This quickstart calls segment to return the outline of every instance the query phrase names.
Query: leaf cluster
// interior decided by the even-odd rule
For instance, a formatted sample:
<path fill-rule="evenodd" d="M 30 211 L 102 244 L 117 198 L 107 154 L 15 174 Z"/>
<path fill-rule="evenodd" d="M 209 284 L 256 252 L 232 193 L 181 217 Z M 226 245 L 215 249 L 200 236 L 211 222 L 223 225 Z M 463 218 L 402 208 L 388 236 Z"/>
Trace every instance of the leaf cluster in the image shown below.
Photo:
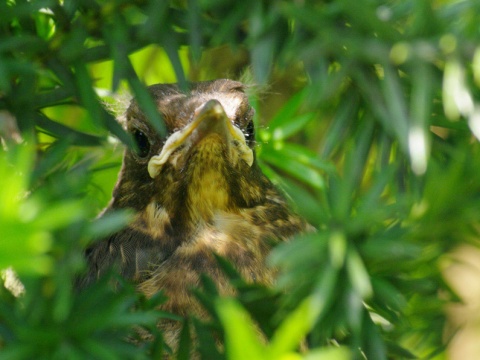
<path fill-rule="evenodd" d="M 380 0 L 268 1 L 195 0 L 179 1 L 147 0 L 6 0 L 0 7 L 0 268 L 14 267 L 26 290 L 19 298 L 2 288 L 0 295 L 0 358 L 152 358 L 166 351 L 155 325 L 156 319 L 167 315 L 155 310 L 163 298 L 145 300 L 126 283 L 111 291 L 107 278 L 78 294 L 72 285 L 84 266 L 82 252 L 89 243 L 125 225 L 130 215 L 122 212 L 97 220 L 91 220 L 106 202 L 121 156 L 109 140 L 110 133 L 129 147 L 134 144 L 102 102 L 126 84 L 160 134 L 166 129 L 143 83 L 137 60 L 164 73 L 169 70 L 182 87 L 192 80 L 250 73 L 257 85 L 271 84 L 265 94 L 252 93 L 252 102 L 257 109 L 257 156 L 262 169 L 290 198 L 294 207 L 318 230 L 274 249 L 269 262 L 280 270 L 277 285 L 273 290 L 247 284 L 219 258 L 238 294 L 235 299 L 222 299 L 208 278 L 196 294 L 210 314 L 211 320 L 186 319 L 178 357 L 187 359 L 195 346 L 202 358 L 260 359 L 439 358 L 448 343 L 445 306 L 459 300 L 444 276 L 455 248 L 467 244 L 478 245 L 480 138 L 478 87 L 480 83 L 479 6 L 477 1 Z M 156 342 L 133 346 L 139 330 L 155 334 Z M 107 76 L 109 89 L 97 86 Z M 218 337 L 226 341 L 223 349 L 216 346 Z M 191 332 L 197 333 L 196 342 L 190 341 Z"/>

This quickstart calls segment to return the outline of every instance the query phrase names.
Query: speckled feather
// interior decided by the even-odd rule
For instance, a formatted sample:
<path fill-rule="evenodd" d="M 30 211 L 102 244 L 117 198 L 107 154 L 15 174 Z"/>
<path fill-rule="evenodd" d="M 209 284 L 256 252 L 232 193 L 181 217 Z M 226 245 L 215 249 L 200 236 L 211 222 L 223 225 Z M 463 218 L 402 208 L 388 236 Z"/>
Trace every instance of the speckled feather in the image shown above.
<path fill-rule="evenodd" d="M 150 297 L 161 290 L 169 297 L 162 309 L 184 316 L 192 313 L 202 317 L 202 310 L 189 290 L 199 284 L 200 274 L 207 274 L 215 281 L 221 293 L 227 294 L 232 292 L 212 253 L 226 257 L 248 281 L 271 285 L 274 271 L 265 265 L 265 259 L 274 243 L 287 240 L 297 233 L 305 230 L 307 224 L 289 208 L 283 196 L 262 173 L 255 160 L 251 166 L 237 158 L 235 144 L 226 145 L 223 139 L 215 133 L 189 150 L 181 147 L 174 151 L 156 178 L 150 178 L 147 168 L 149 159 L 160 152 L 166 139 L 159 137 L 133 100 L 126 114 L 126 127 L 129 132 L 141 131 L 147 136 L 150 146 L 149 155 L 142 158 L 133 151 L 126 149 L 121 171 L 110 203 L 105 212 L 121 208 L 129 208 L 135 211 L 135 218 L 127 228 L 97 243 L 87 251 L 89 270 L 83 281 L 84 285 L 93 281 L 111 266 L 116 266 L 122 275 L 138 284 L 138 289 Z M 211 99 L 218 100 L 231 122 L 245 133 L 248 147 L 254 148 L 254 137 L 250 134 L 253 111 L 244 92 L 243 83 L 227 80 L 193 83 L 188 93 L 183 93 L 173 84 L 150 86 L 150 90 L 164 119 L 169 135 L 191 122 L 196 110 Z M 167 343 L 174 347 L 180 326 L 172 322 L 160 322 Z"/>

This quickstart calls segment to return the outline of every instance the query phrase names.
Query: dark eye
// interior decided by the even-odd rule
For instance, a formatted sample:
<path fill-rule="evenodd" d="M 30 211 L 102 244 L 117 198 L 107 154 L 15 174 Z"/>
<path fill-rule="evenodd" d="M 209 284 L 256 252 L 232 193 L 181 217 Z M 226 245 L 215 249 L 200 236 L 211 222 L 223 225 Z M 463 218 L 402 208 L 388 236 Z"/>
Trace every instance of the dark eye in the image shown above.
<path fill-rule="evenodd" d="M 254 135 L 254 124 L 252 119 L 248 124 L 245 131 L 245 134 L 247 142 L 251 142 L 255 140 Z"/>
<path fill-rule="evenodd" d="M 147 136 L 141 131 L 139 130 L 135 130 L 133 134 L 137 145 L 137 155 L 142 158 L 147 157 L 150 151 L 150 143 Z"/>

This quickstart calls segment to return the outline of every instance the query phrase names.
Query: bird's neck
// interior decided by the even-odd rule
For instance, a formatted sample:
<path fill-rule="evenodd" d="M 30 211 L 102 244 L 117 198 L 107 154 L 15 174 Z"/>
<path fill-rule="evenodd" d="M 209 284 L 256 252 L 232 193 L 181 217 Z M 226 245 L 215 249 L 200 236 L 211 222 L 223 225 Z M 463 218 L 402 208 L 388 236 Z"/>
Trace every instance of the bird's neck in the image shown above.
<path fill-rule="evenodd" d="M 220 173 L 212 169 L 202 169 L 202 173 L 192 175 L 192 182 L 189 186 L 187 192 L 187 207 L 191 218 L 194 222 L 203 220 L 208 221 L 213 218 L 214 214 L 219 211 L 223 211 L 227 209 L 230 201 L 229 196 L 227 179 Z"/>

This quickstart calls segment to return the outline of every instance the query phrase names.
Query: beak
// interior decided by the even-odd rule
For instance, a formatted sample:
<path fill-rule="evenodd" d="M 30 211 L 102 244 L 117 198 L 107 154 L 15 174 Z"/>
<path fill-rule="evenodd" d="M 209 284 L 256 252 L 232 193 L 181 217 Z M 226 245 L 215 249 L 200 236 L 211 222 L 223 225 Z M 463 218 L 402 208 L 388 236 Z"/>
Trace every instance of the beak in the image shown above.
<path fill-rule="evenodd" d="M 225 139 L 227 146 L 232 146 L 231 143 L 235 143 L 237 150 L 244 161 L 250 166 L 253 164 L 253 152 L 246 143 L 244 135 L 240 129 L 233 125 L 219 101 L 215 100 L 210 100 L 195 111 L 193 121 L 182 129 L 172 134 L 165 143 L 160 154 L 153 156 L 148 163 L 148 172 L 153 179 L 158 175 L 162 167 L 168 160 L 171 154 L 179 147 L 185 144 L 192 147 L 204 138 L 213 133 L 217 133 Z"/>

